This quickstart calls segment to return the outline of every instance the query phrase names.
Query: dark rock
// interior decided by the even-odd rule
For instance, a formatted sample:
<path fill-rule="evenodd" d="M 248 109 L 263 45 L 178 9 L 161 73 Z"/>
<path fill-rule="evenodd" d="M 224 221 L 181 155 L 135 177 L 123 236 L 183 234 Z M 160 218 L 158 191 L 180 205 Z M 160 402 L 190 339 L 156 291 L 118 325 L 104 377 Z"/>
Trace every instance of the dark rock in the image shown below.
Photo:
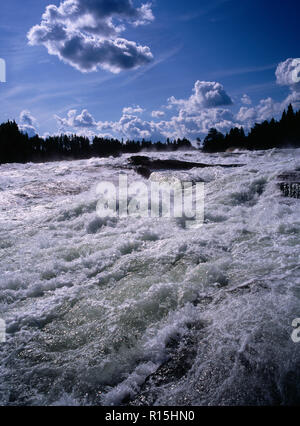
<path fill-rule="evenodd" d="M 189 162 L 177 160 L 168 160 L 152 159 L 148 157 L 140 156 L 134 156 L 129 159 L 130 166 L 131 164 L 138 173 L 145 177 L 149 177 L 153 171 L 158 170 L 189 170 L 193 168 L 222 167 L 226 168 L 239 167 L 243 167 L 245 164 L 209 164 Z"/>
<path fill-rule="evenodd" d="M 129 406 L 153 406 L 158 395 L 160 387 L 168 386 L 184 377 L 189 372 L 193 365 L 197 352 L 197 342 L 195 337 L 191 336 L 183 338 L 184 344 L 179 350 L 179 341 L 170 341 L 167 347 L 173 352 L 170 356 L 168 360 L 159 367 L 156 372 L 148 376 L 141 388 L 139 394 L 134 397 L 130 402 L 126 401 Z"/>
<path fill-rule="evenodd" d="M 136 169 L 135 169 L 138 174 L 147 179 L 149 179 L 151 175 L 151 170 L 149 168 L 142 166 L 138 166 L 140 167 L 136 167 Z"/>
<path fill-rule="evenodd" d="M 282 174 L 278 176 L 279 183 L 278 184 L 284 196 L 287 197 L 300 199 L 300 171 L 297 171 L 293 172 L 287 172 Z"/>

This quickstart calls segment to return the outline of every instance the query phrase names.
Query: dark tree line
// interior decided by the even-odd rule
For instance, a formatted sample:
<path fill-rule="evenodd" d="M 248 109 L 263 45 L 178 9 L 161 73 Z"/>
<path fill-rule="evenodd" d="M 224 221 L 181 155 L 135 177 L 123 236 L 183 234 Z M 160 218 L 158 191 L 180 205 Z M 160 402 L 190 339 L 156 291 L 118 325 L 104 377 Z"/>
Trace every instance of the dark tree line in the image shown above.
<path fill-rule="evenodd" d="M 124 143 L 116 139 L 111 139 L 95 137 L 92 141 L 85 137 L 74 135 L 67 135 L 53 136 L 43 139 L 36 135 L 30 138 L 27 134 L 22 133 L 19 129 L 15 121 L 9 121 L 0 125 L 0 164 L 5 163 L 20 162 L 18 163 L 52 161 L 68 159 L 85 159 L 95 157 L 117 156 L 126 153 L 139 153 L 142 151 L 172 151 L 193 149 L 192 144 L 186 139 L 180 139 L 173 141 L 168 140 L 167 143 L 144 141 L 131 141 L 129 140 Z"/>
<path fill-rule="evenodd" d="M 210 129 L 208 136 L 204 139 L 203 152 L 224 152 L 230 149 L 238 148 L 250 150 L 265 150 L 275 148 L 283 148 L 296 147 L 300 148 L 300 110 L 295 113 L 291 104 L 290 104 L 287 110 L 284 111 L 280 120 L 278 121 L 274 119 L 270 121 L 265 121 L 260 124 L 256 123 L 247 136 L 245 133 L 243 128 L 233 128 L 225 136 L 214 128 Z"/>
<path fill-rule="evenodd" d="M 69 159 L 84 159 L 95 157 L 117 156 L 126 153 L 139 153 L 143 151 L 171 151 L 195 149 L 188 139 L 179 139 L 172 141 L 168 139 L 166 143 L 158 142 L 129 140 L 125 142 L 113 139 L 94 137 L 92 141 L 83 136 L 71 135 L 50 136 L 45 139 L 41 138 L 37 135 L 31 138 L 26 134 L 20 131 L 15 121 L 9 121 L 0 125 L 0 163 L 24 162 L 39 162 Z M 233 128 L 225 136 L 212 127 L 204 141 L 203 152 L 224 152 L 228 150 L 237 148 L 251 150 L 256 150 L 277 148 L 300 147 L 300 110 L 295 113 L 291 104 L 288 109 L 284 111 L 280 120 L 265 121 L 260 124 L 256 123 L 247 136 L 242 128 Z M 197 147 L 200 148 L 200 139 L 198 139 Z"/>

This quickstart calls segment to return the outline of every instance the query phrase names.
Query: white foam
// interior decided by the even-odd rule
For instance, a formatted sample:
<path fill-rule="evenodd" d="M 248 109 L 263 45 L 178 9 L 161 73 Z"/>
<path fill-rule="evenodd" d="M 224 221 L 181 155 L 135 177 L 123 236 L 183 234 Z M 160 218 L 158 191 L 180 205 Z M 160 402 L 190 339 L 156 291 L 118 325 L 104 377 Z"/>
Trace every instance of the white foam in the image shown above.
<path fill-rule="evenodd" d="M 26 165 L 1 165 L 0 170 L 1 205 L 0 212 L 0 289 L 0 311 L 7 324 L 7 344 L 1 354 L 1 369 L 0 402 L 4 404 L 46 404 L 63 405 L 116 404 L 138 395 L 147 377 L 155 372 L 171 355 L 168 349 L 170 339 L 182 342 L 191 334 L 196 345 L 196 354 L 186 375 L 171 382 L 171 387 L 162 385 L 152 390 L 157 404 L 217 404 L 254 402 L 271 403 L 292 400 L 291 392 L 297 395 L 297 387 L 292 379 L 291 391 L 286 391 L 289 372 L 294 372 L 300 355 L 290 338 L 292 320 L 299 316 L 299 200 L 284 199 L 276 185 L 277 174 L 300 167 L 300 150 L 273 150 L 267 152 L 218 155 L 193 154 L 193 161 L 223 163 L 245 163 L 246 167 L 230 169 L 216 168 L 152 175 L 152 179 L 169 181 L 175 178 L 206 182 L 205 225 L 197 230 L 186 229 L 176 220 L 143 218 L 99 219 L 96 215 L 97 196 L 95 189 L 100 180 L 118 182 L 119 167 L 126 166 L 128 157 Z M 172 158 L 185 160 L 185 153 L 172 153 Z M 129 181 L 138 179 L 133 171 L 128 171 Z M 163 152 L 152 157 L 169 158 L 169 154 Z"/>

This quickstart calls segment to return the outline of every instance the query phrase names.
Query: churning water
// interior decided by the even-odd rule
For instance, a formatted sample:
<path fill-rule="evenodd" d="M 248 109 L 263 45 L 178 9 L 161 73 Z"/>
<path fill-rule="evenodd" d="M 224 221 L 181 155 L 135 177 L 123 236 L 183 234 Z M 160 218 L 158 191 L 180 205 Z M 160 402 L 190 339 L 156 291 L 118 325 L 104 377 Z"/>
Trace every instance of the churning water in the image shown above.
<path fill-rule="evenodd" d="M 137 179 L 135 172 L 126 168 L 128 157 L 42 164 L 4 165 L 0 166 L 0 317 L 6 321 L 6 343 L 0 343 L 0 404 L 5 405 L 146 405 L 237 405 L 300 404 L 300 345 L 292 341 L 292 321 L 300 316 L 300 276 L 299 253 L 300 233 L 299 200 L 283 198 L 275 180 L 281 172 L 292 171 L 300 168 L 300 150 L 276 151 L 204 156 L 200 153 L 161 154 L 160 157 L 215 163 L 244 163 L 242 168 L 194 169 L 188 172 L 168 172 L 183 180 L 205 181 L 205 223 L 201 229 L 187 229 L 176 219 L 125 218 L 100 220 L 96 214 L 97 197 L 95 187 L 103 180 L 116 182 L 120 172 L 127 173 L 131 181 Z"/>

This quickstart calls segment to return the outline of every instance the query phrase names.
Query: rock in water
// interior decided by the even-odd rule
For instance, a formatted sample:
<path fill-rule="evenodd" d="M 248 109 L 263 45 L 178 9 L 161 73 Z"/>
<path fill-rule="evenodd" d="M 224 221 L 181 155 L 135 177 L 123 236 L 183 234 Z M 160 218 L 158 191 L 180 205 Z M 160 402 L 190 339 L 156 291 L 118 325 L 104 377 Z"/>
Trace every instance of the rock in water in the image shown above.
<path fill-rule="evenodd" d="M 182 161 L 171 159 L 168 160 L 152 159 L 148 157 L 140 156 L 134 156 L 129 159 L 129 163 L 133 166 L 137 173 L 147 178 L 150 176 L 153 171 L 162 170 L 190 170 L 193 168 L 222 167 L 226 168 L 237 167 L 243 167 L 245 164 L 210 164 L 198 163 Z"/>
<path fill-rule="evenodd" d="M 288 172 L 278 176 L 280 189 L 285 197 L 295 198 L 300 199 L 300 171 L 297 171 L 293 172 Z"/>

